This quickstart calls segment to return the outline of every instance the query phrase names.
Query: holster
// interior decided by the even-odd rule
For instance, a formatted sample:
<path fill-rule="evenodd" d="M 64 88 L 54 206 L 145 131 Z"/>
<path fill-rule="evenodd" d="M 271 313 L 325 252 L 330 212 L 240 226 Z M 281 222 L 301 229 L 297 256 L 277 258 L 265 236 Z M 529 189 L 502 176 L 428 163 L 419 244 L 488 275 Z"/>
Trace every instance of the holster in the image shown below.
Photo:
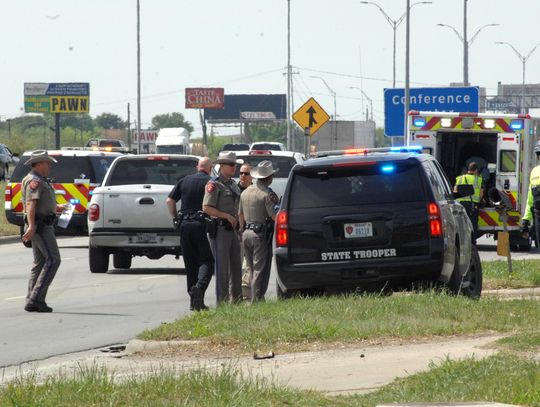
<path fill-rule="evenodd" d="M 216 219 L 209 216 L 204 218 L 206 225 L 206 230 L 210 238 L 211 238 L 215 239 L 217 235 L 217 227 L 218 229 L 217 223 L 217 219 Z"/>

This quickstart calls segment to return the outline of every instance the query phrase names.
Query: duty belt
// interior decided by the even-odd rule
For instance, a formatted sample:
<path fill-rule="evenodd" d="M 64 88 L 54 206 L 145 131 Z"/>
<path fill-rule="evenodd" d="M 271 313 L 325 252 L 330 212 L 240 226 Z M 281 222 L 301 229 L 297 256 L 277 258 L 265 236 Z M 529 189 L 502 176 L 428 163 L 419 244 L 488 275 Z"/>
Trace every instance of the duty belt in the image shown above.
<path fill-rule="evenodd" d="M 222 218 L 218 218 L 217 221 L 217 226 L 223 227 L 227 230 L 232 231 L 233 229 L 232 224 L 226 219 Z"/>
<path fill-rule="evenodd" d="M 205 216 L 204 212 L 198 211 L 196 212 L 180 212 L 180 216 L 179 216 L 181 221 L 190 220 L 204 221 Z"/>
<path fill-rule="evenodd" d="M 260 223 L 246 223 L 245 229 L 248 230 L 252 230 L 256 233 L 262 232 L 264 229 L 265 225 Z"/>

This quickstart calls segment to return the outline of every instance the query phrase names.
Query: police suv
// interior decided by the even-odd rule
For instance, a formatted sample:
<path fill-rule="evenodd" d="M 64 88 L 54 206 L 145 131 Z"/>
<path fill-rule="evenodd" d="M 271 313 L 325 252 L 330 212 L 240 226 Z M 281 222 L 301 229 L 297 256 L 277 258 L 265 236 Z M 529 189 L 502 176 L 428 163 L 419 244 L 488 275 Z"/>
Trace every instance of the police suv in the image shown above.
<path fill-rule="evenodd" d="M 477 298 L 481 295 L 482 275 L 480 259 L 476 248 L 472 243 L 472 225 L 463 207 L 455 198 L 471 195 L 473 191 L 470 185 L 459 186 L 458 193 L 454 193 L 440 165 L 433 156 L 421 153 L 421 148 L 392 147 L 384 149 L 358 149 L 327 152 L 294 167 L 290 175 L 276 221 L 275 250 L 278 296 L 284 298 L 293 294 L 326 291 L 349 291 L 368 288 L 410 287 L 421 282 L 440 282 L 446 284 L 451 292 Z"/>

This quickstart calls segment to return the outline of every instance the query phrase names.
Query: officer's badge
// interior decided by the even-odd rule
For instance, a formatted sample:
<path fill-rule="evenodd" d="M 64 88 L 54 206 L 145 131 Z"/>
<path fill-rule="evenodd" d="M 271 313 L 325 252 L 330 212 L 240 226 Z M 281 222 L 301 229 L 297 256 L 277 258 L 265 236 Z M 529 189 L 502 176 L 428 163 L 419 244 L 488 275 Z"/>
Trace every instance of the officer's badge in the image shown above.
<path fill-rule="evenodd" d="M 39 181 L 35 179 L 34 179 L 30 181 L 29 185 L 30 189 L 35 190 L 37 190 L 39 186 Z"/>
<path fill-rule="evenodd" d="M 208 182 L 206 186 L 206 189 L 208 193 L 211 193 L 215 191 L 216 187 L 216 186 L 215 182 Z"/>

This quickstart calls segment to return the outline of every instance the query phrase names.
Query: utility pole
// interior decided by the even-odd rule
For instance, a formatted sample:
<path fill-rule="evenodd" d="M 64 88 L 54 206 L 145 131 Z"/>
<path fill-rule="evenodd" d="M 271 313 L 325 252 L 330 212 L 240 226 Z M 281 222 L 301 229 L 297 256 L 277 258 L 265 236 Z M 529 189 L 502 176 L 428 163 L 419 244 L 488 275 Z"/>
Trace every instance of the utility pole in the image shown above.
<path fill-rule="evenodd" d="M 292 136 L 291 134 L 292 128 L 291 117 L 292 113 L 291 111 L 292 97 L 291 93 L 292 93 L 291 87 L 292 83 L 291 66 L 291 48 L 290 37 L 291 9 L 290 0 L 287 0 L 287 17 L 288 15 L 287 24 L 287 114 L 287 149 L 290 151 L 294 149 Z"/>
<path fill-rule="evenodd" d="M 140 141 L 141 125 L 141 76 L 140 61 L 141 57 L 140 42 L 140 0 L 137 0 L 137 137 L 137 154 L 140 154 L 140 149 L 141 145 Z"/>
<path fill-rule="evenodd" d="M 131 153 L 131 132 L 130 113 L 130 104 L 128 101 L 127 106 L 127 131 L 128 145 L 128 149 Z M 139 136 L 138 134 L 137 137 Z"/>
<path fill-rule="evenodd" d="M 7 120 L 8 128 L 8 137 L 10 141 L 11 139 L 11 119 L 7 119 L 6 122 Z"/>
<path fill-rule="evenodd" d="M 469 56 L 469 46 L 467 34 L 467 1 L 469 0 L 464 0 L 464 7 L 463 30 L 463 48 L 464 56 L 463 65 L 464 63 L 463 70 L 463 78 L 464 86 L 467 87 L 469 86 L 468 64 Z"/>
<path fill-rule="evenodd" d="M 60 113 L 55 113 L 55 149 L 59 150 L 61 147 L 60 148 L 61 143 L 60 138 Z"/>
<path fill-rule="evenodd" d="M 203 145 L 207 148 L 208 143 L 207 138 L 207 129 L 206 122 L 204 118 L 203 109 L 199 109 L 199 114 L 202 127 L 202 135 Z"/>

